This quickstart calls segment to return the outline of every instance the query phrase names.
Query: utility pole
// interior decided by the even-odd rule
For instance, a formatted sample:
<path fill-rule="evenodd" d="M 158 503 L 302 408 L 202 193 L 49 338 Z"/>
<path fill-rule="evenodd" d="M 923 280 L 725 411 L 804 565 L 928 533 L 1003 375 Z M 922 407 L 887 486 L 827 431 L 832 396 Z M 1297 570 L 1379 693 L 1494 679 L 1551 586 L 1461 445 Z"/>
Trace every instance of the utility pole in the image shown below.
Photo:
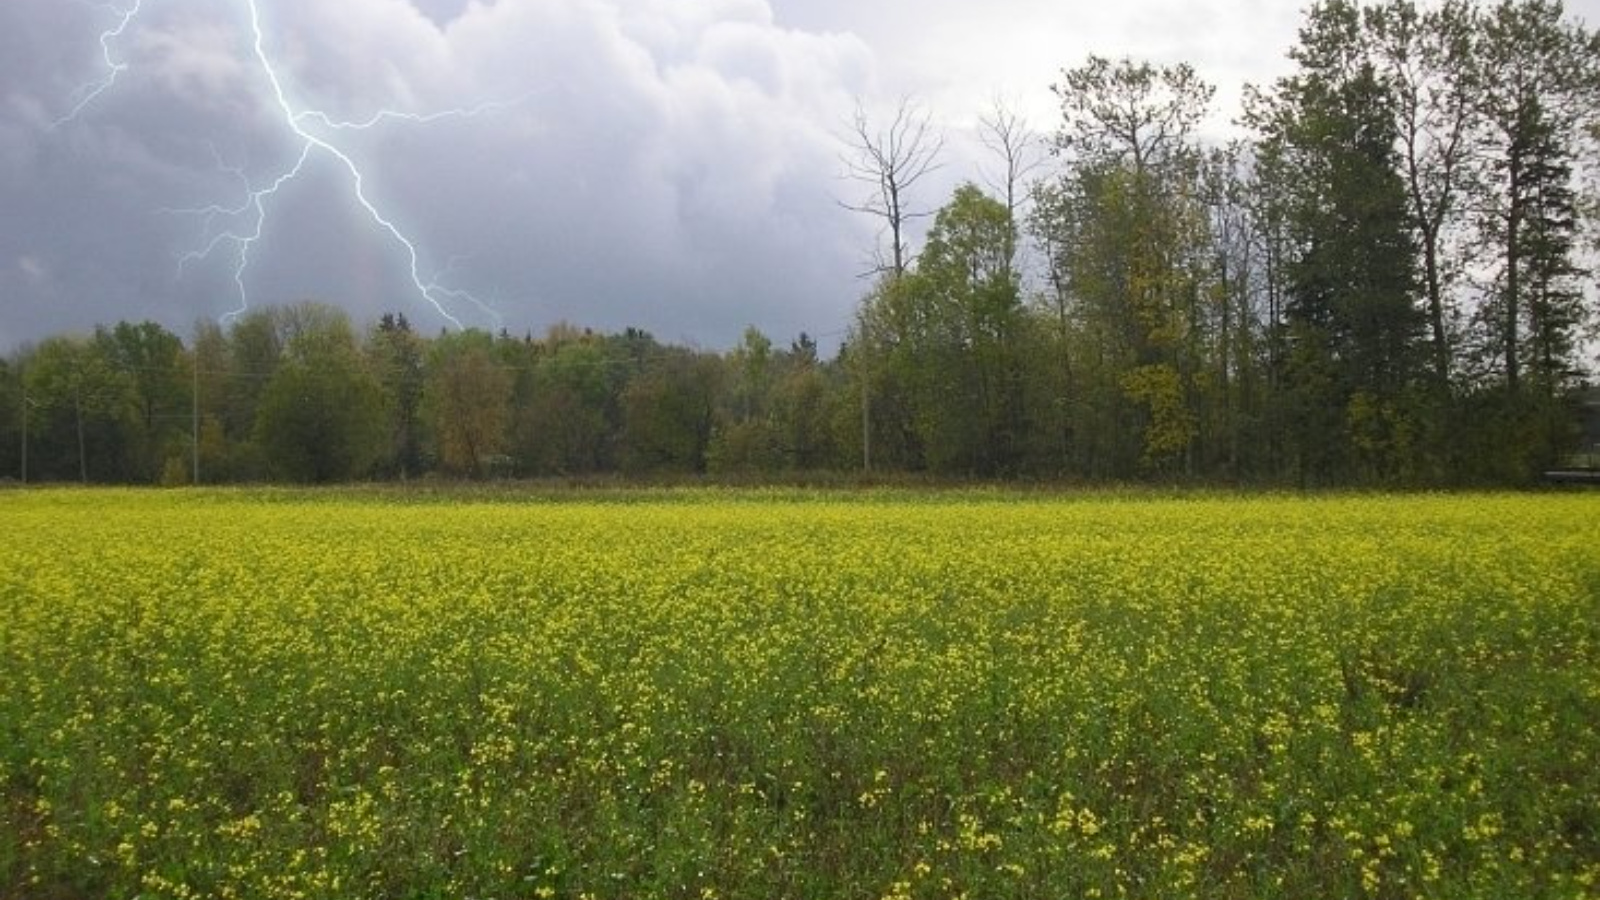
<path fill-rule="evenodd" d="M 81 371 L 76 374 L 73 389 L 74 406 L 76 425 L 80 481 L 84 486 L 88 485 L 86 446 L 81 379 L 82 375 Z"/>
<path fill-rule="evenodd" d="M 33 402 L 27 395 L 25 372 L 19 373 L 22 393 L 21 414 L 22 419 L 21 428 L 21 484 L 26 487 L 28 481 L 28 436 L 29 410 Z"/>
<path fill-rule="evenodd" d="M 862 363 L 861 396 L 862 438 L 863 466 L 863 472 L 871 473 L 871 436 L 870 413 L 870 379 L 867 372 L 865 359 Z"/>
<path fill-rule="evenodd" d="M 192 486 L 198 486 L 200 482 L 200 465 L 199 460 L 200 438 L 199 389 L 199 356 L 195 353 L 192 364 Z"/>
<path fill-rule="evenodd" d="M 854 345 L 849 347 L 860 382 L 860 411 L 863 473 L 870 474 L 872 470 L 871 449 L 871 362 L 869 358 L 869 316 L 864 302 L 862 307 L 857 310 L 857 333 Z"/>

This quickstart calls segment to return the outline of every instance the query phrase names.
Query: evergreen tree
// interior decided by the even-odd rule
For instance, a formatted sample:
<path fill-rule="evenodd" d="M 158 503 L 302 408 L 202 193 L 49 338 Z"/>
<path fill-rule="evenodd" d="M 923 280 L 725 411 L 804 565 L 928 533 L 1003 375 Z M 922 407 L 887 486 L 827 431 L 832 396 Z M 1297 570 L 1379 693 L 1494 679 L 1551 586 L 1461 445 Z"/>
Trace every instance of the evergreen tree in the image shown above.
<path fill-rule="evenodd" d="M 1296 476 L 1308 482 L 1395 474 L 1414 465 L 1417 426 L 1413 395 L 1420 362 L 1419 338 L 1424 319 L 1417 305 L 1416 247 L 1407 225 L 1407 199 L 1397 164 L 1394 95 L 1366 54 L 1357 7 L 1345 0 L 1330 0 L 1312 7 L 1293 57 L 1300 65 L 1297 73 L 1279 82 L 1273 95 L 1259 100 L 1251 113 L 1283 191 L 1290 247 L 1284 268 L 1286 359 L 1278 401 Z"/>
<path fill-rule="evenodd" d="M 387 398 L 389 440 L 380 458 L 380 467 L 388 473 L 404 479 L 423 472 L 421 404 L 425 379 L 425 342 L 414 332 L 404 314 L 385 313 L 370 337 L 366 348 L 370 366 Z"/>

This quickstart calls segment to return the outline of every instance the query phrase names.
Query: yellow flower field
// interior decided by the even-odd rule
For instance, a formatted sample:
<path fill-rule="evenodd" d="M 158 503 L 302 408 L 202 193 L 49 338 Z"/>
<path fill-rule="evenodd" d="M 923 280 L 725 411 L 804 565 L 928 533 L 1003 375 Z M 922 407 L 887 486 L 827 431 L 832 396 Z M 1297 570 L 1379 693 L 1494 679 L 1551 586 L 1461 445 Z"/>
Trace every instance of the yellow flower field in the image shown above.
<path fill-rule="evenodd" d="M 1600 897 L 1600 495 L 1277 497 L 1038 496 L 1004 493 L 611 492 L 550 497 L 270 491 L 61 491 L 0 493 L 0 898 L 288 898 Z"/>

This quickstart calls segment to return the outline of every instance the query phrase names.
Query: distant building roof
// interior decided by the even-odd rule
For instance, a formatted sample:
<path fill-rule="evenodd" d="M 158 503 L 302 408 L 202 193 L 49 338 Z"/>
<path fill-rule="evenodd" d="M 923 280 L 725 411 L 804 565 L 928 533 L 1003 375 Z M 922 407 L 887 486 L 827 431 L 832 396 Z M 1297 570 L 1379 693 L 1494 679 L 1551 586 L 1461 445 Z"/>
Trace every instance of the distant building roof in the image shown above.
<path fill-rule="evenodd" d="M 1579 393 L 1578 402 L 1581 408 L 1579 417 L 1582 434 L 1582 446 L 1585 451 L 1592 453 L 1600 450 L 1600 388 L 1592 387 Z"/>

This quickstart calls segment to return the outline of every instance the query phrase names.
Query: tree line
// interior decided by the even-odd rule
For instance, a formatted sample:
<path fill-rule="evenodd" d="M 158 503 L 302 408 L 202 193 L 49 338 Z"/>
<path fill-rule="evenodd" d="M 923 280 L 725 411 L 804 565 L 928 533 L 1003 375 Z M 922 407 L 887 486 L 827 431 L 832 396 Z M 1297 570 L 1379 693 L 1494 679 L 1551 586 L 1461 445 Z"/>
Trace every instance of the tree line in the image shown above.
<path fill-rule="evenodd" d="M 998 172 L 986 185 L 963 184 L 936 210 L 919 204 L 942 148 L 927 116 L 907 102 L 880 125 L 863 112 L 854 119 L 848 169 L 866 189 L 850 206 L 884 226 L 871 286 L 837 355 L 825 360 L 804 333 L 783 348 L 754 328 L 723 354 L 664 344 L 638 329 L 603 335 L 561 324 L 539 337 L 469 331 L 424 337 L 398 314 L 360 331 L 336 308 L 312 303 L 253 311 L 223 326 L 202 322 L 189 344 L 155 323 L 117 323 L 86 337 L 54 336 L 0 364 L 0 468 L 37 480 L 120 482 L 336 481 L 443 473 L 465 477 L 662 473 L 924 472 L 951 477 L 1117 480 L 1155 478 L 1299 485 L 1517 483 L 1577 449 L 1585 348 L 1596 326 L 1593 272 L 1600 138 L 1600 37 L 1548 0 L 1323 2 L 1308 9 L 1287 77 L 1246 91 L 1242 139 L 1222 144 L 1204 135 L 1215 92 L 1192 68 L 1091 57 L 1054 86 L 1062 115 L 1044 139 L 1002 108 L 983 123 Z"/>
<path fill-rule="evenodd" d="M 1027 132 L 1004 109 L 983 124 L 1002 173 L 985 191 L 968 184 L 937 212 L 913 265 L 904 246 L 915 186 L 934 164 L 926 117 L 905 106 L 879 130 L 858 116 L 851 167 L 871 198 L 857 208 L 880 219 L 890 246 L 843 355 L 860 401 L 865 465 L 998 475 L 1046 471 L 1100 478 L 1179 476 L 1310 484 L 1517 481 L 1560 460 L 1578 440 L 1576 400 L 1586 381 L 1584 346 L 1594 336 L 1594 277 L 1580 264 L 1595 251 L 1593 179 L 1600 160 L 1600 38 L 1549 0 L 1326 2 L 1311 5 L 1290 56 L 1294 71 L 1270 85 L 1248 89 L 1241 123 L 1250 137 L 1223 144 L 1203 137 L 1215 91 L 1191 68 L 1092 57 L 1054 86 L 1062 110 L 1045 161 L 1029 160 Z M 1042 287 L 1025 291 L 1018 249 L 1031 243 L 1041 261 Z M 1018 181 L 1037 161 L 1048 172 L 1028 185 Z"/>
<path fill-rule="evenodd" d="M 190 345 L 157 323 L 118 323 L 86 337 L 53 336 L 0 365 L 0 471 L 23 472 L 29 480 L 128 483 L 331 482 L 413 478 L 433 473 L 472 478 L 802 470 L 823 470 L 838 464 L 829 407 L 841 396 L 837 365 L 820 360 L 815 342 L 803 335 L 781 350 L 752 327 L 736 350 L 721 354 L 664 344 L 636 328 L 608 335 L 559 324 L 539 338 L 471 330 L 424 337 L 401 315 L 390 314 L 362 333 L 337 307 L 309 302 L 250 311 L 226 327 L 202 322 Z"/>

